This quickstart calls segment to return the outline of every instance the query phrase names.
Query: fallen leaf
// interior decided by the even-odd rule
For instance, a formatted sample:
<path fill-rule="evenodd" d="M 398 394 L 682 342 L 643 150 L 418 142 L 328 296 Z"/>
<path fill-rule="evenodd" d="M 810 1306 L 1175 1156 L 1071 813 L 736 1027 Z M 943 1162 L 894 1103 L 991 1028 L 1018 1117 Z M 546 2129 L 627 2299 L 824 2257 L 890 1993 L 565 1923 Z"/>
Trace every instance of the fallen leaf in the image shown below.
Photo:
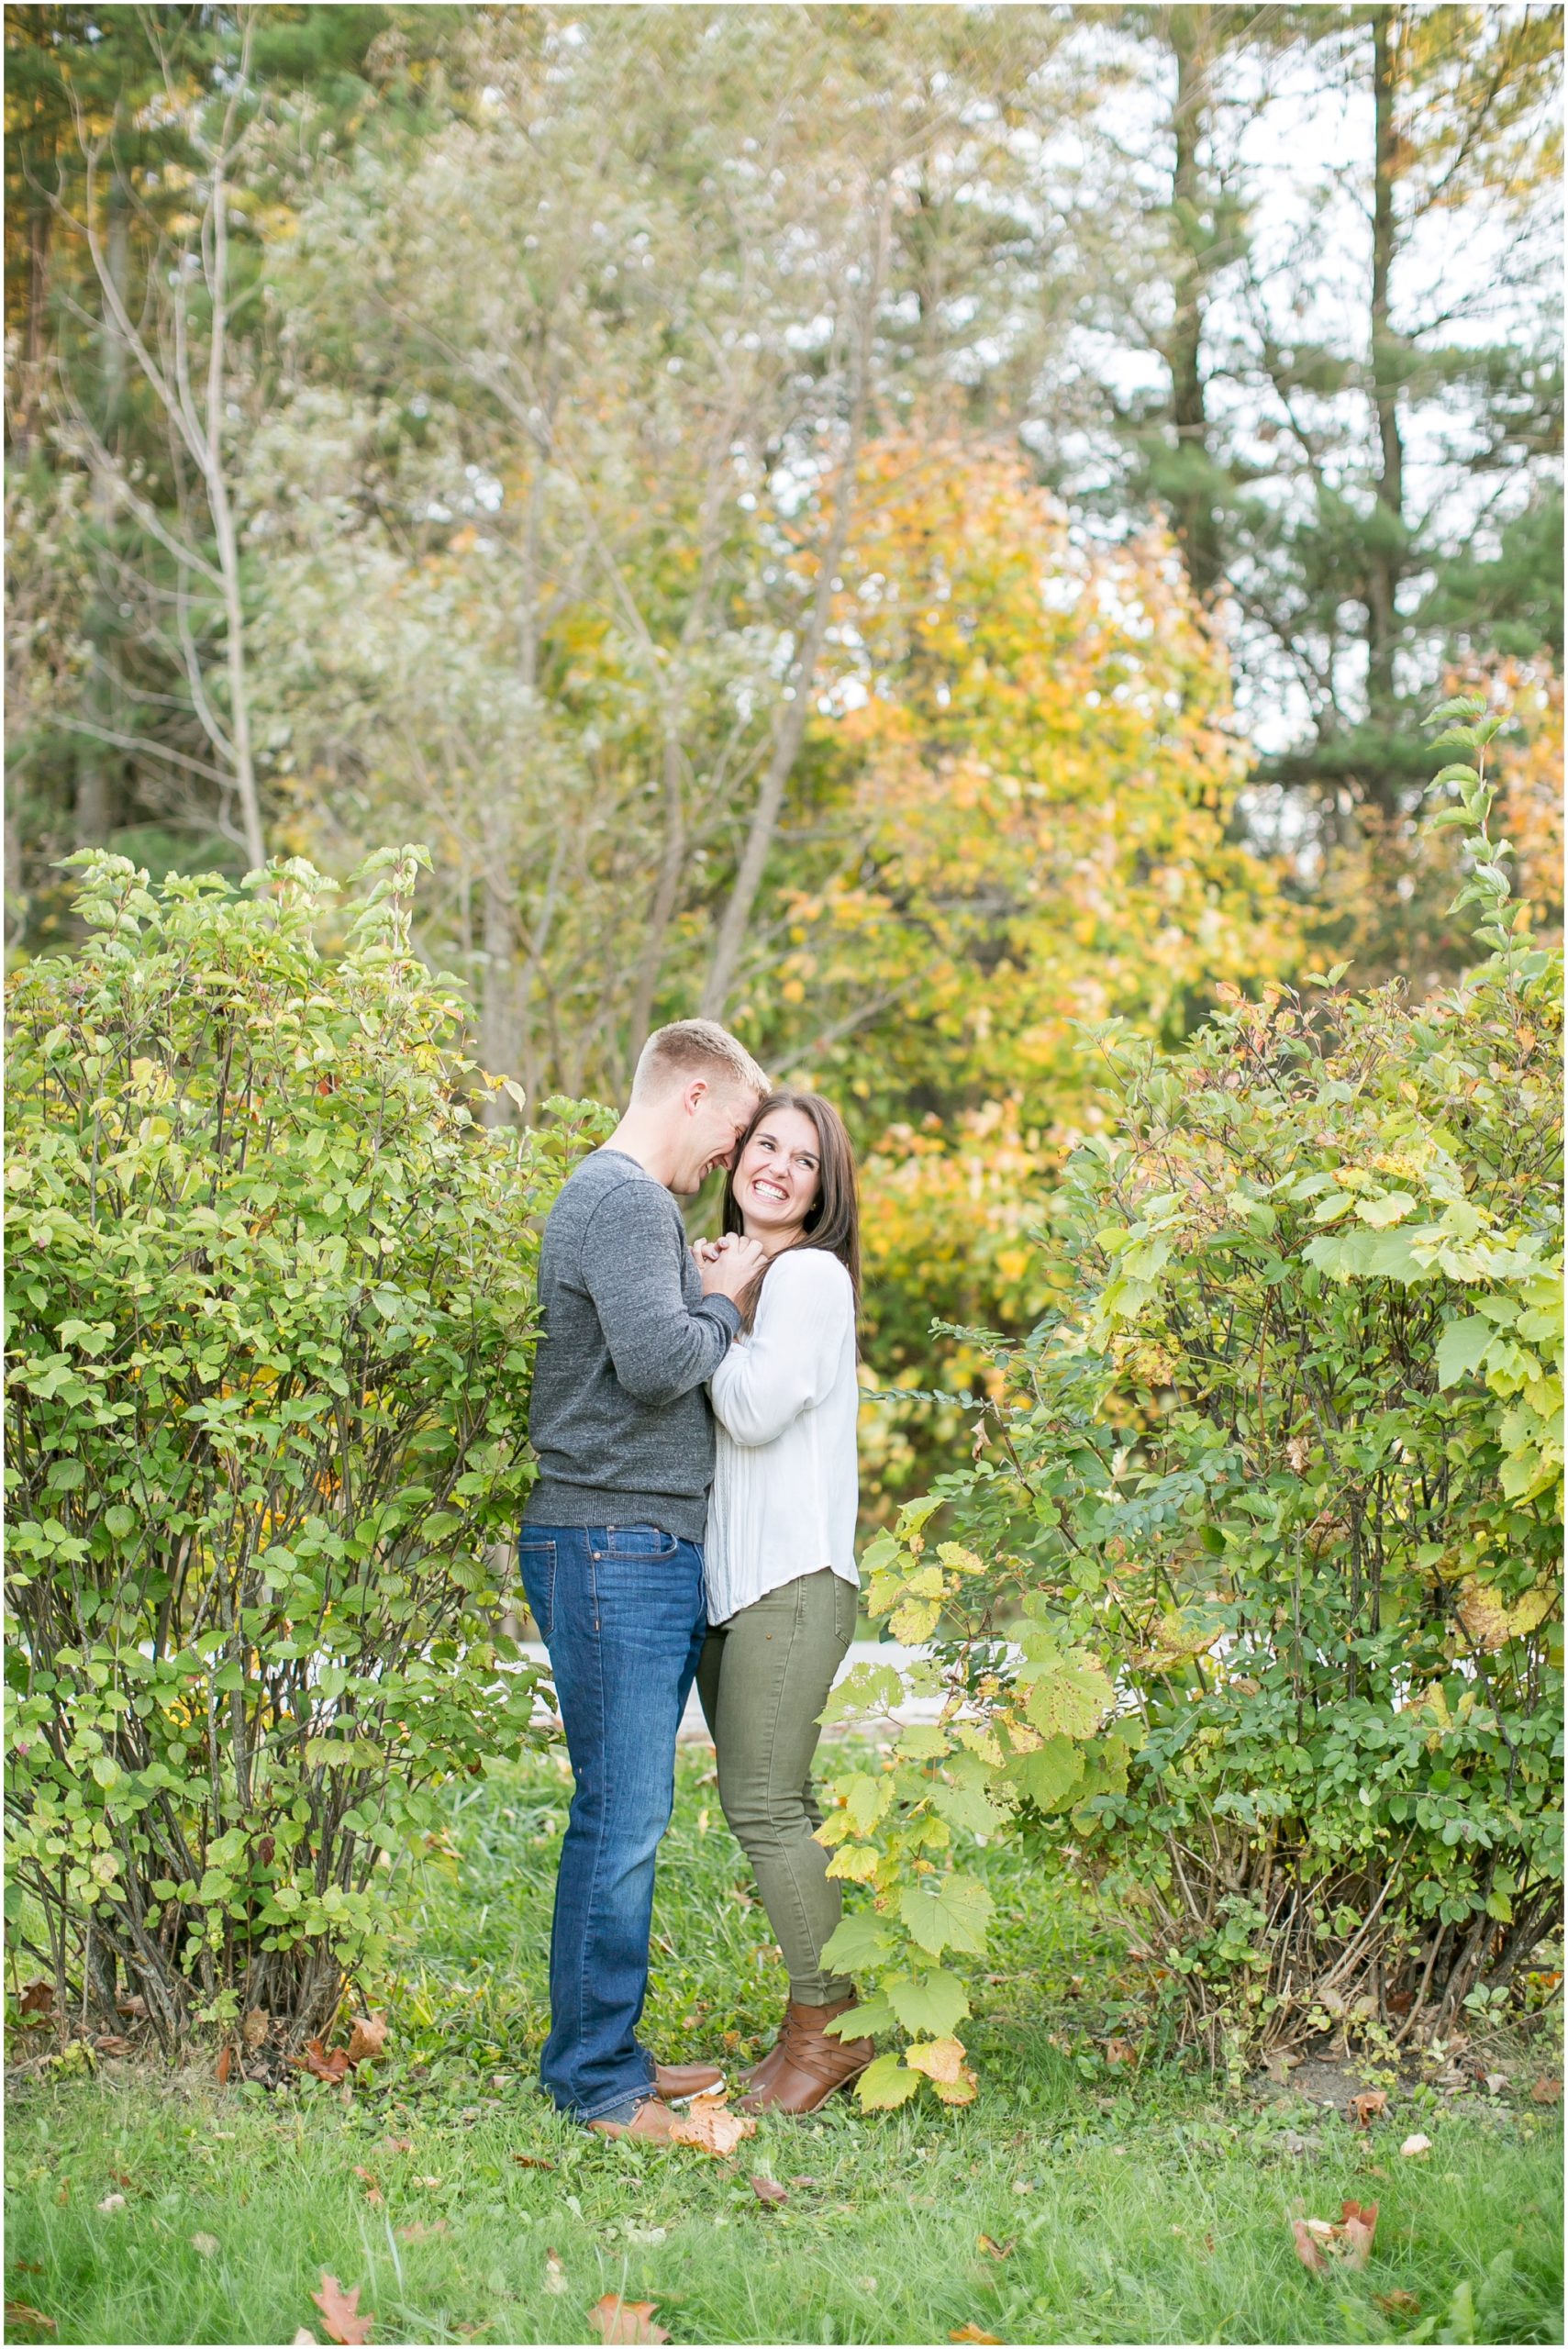
<path fill-rule="evenodd" d="M 257 2007 L 247 2011 L 241 2026 L 241 2035 L 244 2044 L 250 2048 L 256 2048 L 266 2039 L 270 2022 L 269 2011 Z"/>
<path fill-rule="evenodd" d="M 956 2330 L 950 2332 L 949 2342 L 958 2343 L 977 2343 L 995 2344 L 996 2349 L 1000 2349 L 1001 2337 L 989 2333 L 970 2322 Z"/>
<path fill-rule="evenodd" d="M 553 2171 L 557 2165 L 553 2160 L 545 2157 L 516 2153 L 511 2157 L 517 2165 L 524 2167 L 547 2171 Z"/>
<path fill-rule="evenodd" d="M 1548 2076 L 1538 2079 L 1533 2085 L 1530 2091 L 1531 2099 L 1537 2103 L 1545 2104 L 1560 2101 L 1562 2095 L 1562 2079 L 1559 2076 Z"/>
<path fill-rule="evenodd" d="M 796 2175 L 791 2176 L 788 2182 L 791 2187 L 800 2191 L 812 2191 L 820 2190 L 820 2180 L 813 2176 L 806 2175 Z"/>
<path fill-rule="evenodd" d="M 24 2016 L 35 2014 L 47 2015 L 52 2011 L 54 2004 L 54 1989 L 50 1983 L 40 1977 L 27 1985 L 22 1991 L 19 2002 L 19 2011 Z M 43 2321 L 52 2324 L 54 2321 L 44 2318 Z"/>
<path fill-rule="evenodd" d="M 71 2193 L 71 2182 L 68 2177 L 63 2179 L 56 2194 L 55 2199 L 58 2206 L 64 2206 L 69 2203 Z"/>
<path fill-rule="evenodd" d="M 110 2167 L 106 2173 L 110 2184 L 128 2190 L 136 2183 L 132 2175 L 116 2167 Z"/>
<path fill-rule="evenodd" d="M 977 2239 L 979 2249 L 996 2260 L 1003 2260 L 1009 2256 L 1016 2247 L 1017 2238 L 1010 2238 L 1001 2243 L 987 2233 L 982 2232 Z"/>
<path fill-rule="evenodd" d="M 383 2206 L 384 2199 L 373 2176 L 370 2171 L 360 2165 L 354 2165 L 353 2173 L 366 2188 L 365 2200 L 369 2206 L 374 2208 Z"/>
<path fill-rule="evenodd" d="M 127 2198 L 123 2193 L 116 2192 L 105 2197 L 96 2206 L 99 2211 L 106 2213 L 115 2212 L 127 2208 Z"/>
<path fill-rule="evenodd" d="M 210 2258 L 217 2254 L 220 2247 L 218 2240 L 208 2232 L 195 2232 L 190 2238 L 193 2248 L 204 2258 Z"/>
<path fill-rule="evenodd" d="M 1374 2305 L 1390 2317 L 1414 2317 L 1420 2313 L 1420 2303 L 1417 2296 L 1406 2290 L 1396 2289 L 1385 2294 L 1374 2296 Z"/>
<path fill-rule="evenodd" d="M 1385 2001 L 1390 2012 L 1396 2016 L 1408 2015 L 1414 2004 L 1414 1993 L 1407 1991 L 1390 1993 Z"/>
<path fill-rule="evenodd" d="M 126 1999 L 117 2002 L 117 2012 L 128 2018 L 142 2019 L 147 2016 L 147 2000 L 139 1994 L 133 1994 Z"/>
<path fill-rule="evenodd" d="M 1407 2157 L 1418 2157 L 1425 2155 L 1431 2148 L 1432 2141 L 1423 2133 L 1416 2132 L 1407 2137 L 1399 2148 L 1401 2155 Z"/>
<path fill-rule="evenodd" d="M 95 2036 L 93 2043 L 95 2052 L 102 2055 L 117 2058 L 130 2054 L 131 2044 L 128 2039 L 120 2034 L 102 2033 Z"/>
<path fill-rule="evenodd" d="M 374 2321 L 373 2313 L 360 2314 L 358 2306 L 361 2288 L 357 2286 L 346 2293 L 338 2279 L 328 2271 L 321 2271 L 320 2290 L 310 2295 L 322 2312 L 328 2341 L 342 2344 L 362 2344 L 368 2342 Z"/>
<path fill-rule="evenodd" d="M 589 2312 L 589 2321 L 606 2343 L 665 2343 L 670 2338 L 668 2332 L 652 2321 L 654 2303 L 648 2301 L 626 2301 L 617 2295 L 605 2294 Z"/>
<path fill-rule="evenodd" d="M 1293 2218 L 1290 2221 L 1297 2254 L 1303 2263 L 1312 2273 L 1322 2274 L 1327 2272 L 1327 2262 L 1314 2236 L 1312 2223 L 1301 2218 Z M 1326 2222 L 1318 2221 L 1317 2225 L 1321 2226 Z"/>
<path fill-rule="evenodd" d="M 450 2231 L 448 2221 L 442 2218 L 430 2222 L 415 2221 L 395 2230 L 399 2240 L 411 2243 L 416 2243 L 445 2234 Z"/>
<path fill-rule="evenodd" d="M 729 2156 L 741 2141 L 756 2132 L 756 2121 L 750 2116 L 734 2113 L 721 2097 L 704 2096 L 695 2099 L 684 2115 L 677 2115 L 669 2127 L 670 2141 L 688 2144 L 721 2159 Z"/>
<path fill-rule="evenodd" d="M 759 2203 L 765 2208 L 778 2208 L 787 2203 L 789 2197 L 785 2188 L 773 2179 L 760 2176 L 752 2176 L 750 2180 L 751 2187 Z"/>
<path fill-rule="evenodd" d="M 380 2141 L 380 2150 L 394 2154 L 411 2154 L 413 2150 L 413 2139 L 405 2137 L 393 2137 Z"/>
<path fill-rule="evenodd" d="M 1106 2062 L 1112 2066 L 1136 2064 L 1137 2053 L 1133 2043 L 1122 2037 L 1114 2037 L 1107 2041 L 1106 2047 Z"/>
<path fill-rule="evenodd" d="M 350 2067 L 350 2060 L 347 2051 L 338 2048 L 328 2054 L 319 2037 L 308 2040 L 305 2055 L 296 2059 L 297 2063 L 313 2076 L 334 2084 L 343 2080 Z"/>
<path fill-rule="evenodd" d="M 1378 2211 L 1376 2202 L 1363 2206 L 1348 2199 L 1341 2204 L 1341 2221 L 1337 2225 L 1315 2217 L 1293 2218 L 1290 2222 L 1297 2254 L 1305 2266 L 1315 2274 L 1327 2274 L 1330 2258 L 1350 2268 L 1363 2267 L 1372 2249 Z"/>
<path fill-rule="evenodd" d="M 227 2085 L 232 2067 L 234 2052 L 231 2046 L 226 2045 L 220 2051 L 217 2059 L 216 2075 L 217 2084 L 221 2087 Z"/>
<path fill-rule="evenodd" d="M 1364 2266 L 1372 2250 L 1377 2220 L 1379 2205 L 1375 2202 L 1361 2205 L 1351 2199 L 1342 2201 L 1340 2241 L 1336 2247 L 1345 2265 L 1355 2269 Z"/>
<path fill-rule="evenodd" d="M 384 2015 L 365 2015 L 354 2017 L 347 2054 L 347 2063 L 351 2066 L 376 2060 L 383 2053 L 388 2027 L 387 2016 Z"/>
<path fill-rule="evenodd" d="M 563 2294 L 569 2288 L 563 2264 L 553 2248 L 546 2250 L 543 2288 L 547 2293 L 554 2295 Z"/>
<path fill-rule="evenodd" d="M 1362 2129 L 1369 2128 L 1373 2121 L 1386 2110 L 1387 2096 L 1385 2091 L 1366 2091 L 1351 2097 L 1347 2104 L 1347 2116 Z"/>
<path fill-rule="evenodd" d="M 5 2321 L 7 2328 L 14 2326 L 24 2326 L 41 2329 L 52 2333 L 58 2332 L 58 2321 L 47 2315 L 23 2301 L 6 2299 L 5 2303 Z"/>
<path fill-rule="evenodd" d="M 25 2258 L 19 2258 L 11 2263 L 15 2272 L 37 2275 L 43 2275 L 46 2271 L 43 2264 L 31 2261 Z"/>

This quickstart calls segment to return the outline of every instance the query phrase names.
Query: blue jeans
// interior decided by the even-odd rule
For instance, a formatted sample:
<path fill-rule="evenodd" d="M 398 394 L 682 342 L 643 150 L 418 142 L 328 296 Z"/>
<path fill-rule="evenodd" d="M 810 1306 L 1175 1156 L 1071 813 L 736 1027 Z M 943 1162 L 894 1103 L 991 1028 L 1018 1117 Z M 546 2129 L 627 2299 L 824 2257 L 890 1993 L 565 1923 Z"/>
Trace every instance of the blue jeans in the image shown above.
<path fill-rule="evenodd" d="M 646 1995 L 656 1849 L 672 1815 L 676 1734 L 702 1649 L 706 1628 L 702 1549 L 648 1525 L 555 1528 L 529 1524 L 520 1529 L 519 1557 L 527 1600 L 546 1643 L 576 1783 L 558 1871 L 550 1963 L 551 2027 L 541 2054 L 540 2078 L 559 2109 L 580 2121 L 627 2120 L 653 2086 L 653 2064 L 635 2035 Z"/>

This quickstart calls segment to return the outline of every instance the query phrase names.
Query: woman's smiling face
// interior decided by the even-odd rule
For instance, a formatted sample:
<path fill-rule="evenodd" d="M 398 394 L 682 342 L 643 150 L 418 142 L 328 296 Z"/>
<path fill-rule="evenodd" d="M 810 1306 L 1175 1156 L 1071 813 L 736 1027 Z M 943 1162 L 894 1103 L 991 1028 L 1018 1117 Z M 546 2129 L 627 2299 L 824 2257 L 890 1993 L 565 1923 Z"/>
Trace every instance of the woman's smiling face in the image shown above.
<path fill-rule="evenodd" d="M 767 1243 L 792 1240 L 802 1228 L 819 1193 L 822 1148 L 814 1120 L 801 1109 L 782 1108 L 765 1116 L 743 1149 L 733 1180 L 734 1197 L 742 1214 L 746 1233 Z"/>

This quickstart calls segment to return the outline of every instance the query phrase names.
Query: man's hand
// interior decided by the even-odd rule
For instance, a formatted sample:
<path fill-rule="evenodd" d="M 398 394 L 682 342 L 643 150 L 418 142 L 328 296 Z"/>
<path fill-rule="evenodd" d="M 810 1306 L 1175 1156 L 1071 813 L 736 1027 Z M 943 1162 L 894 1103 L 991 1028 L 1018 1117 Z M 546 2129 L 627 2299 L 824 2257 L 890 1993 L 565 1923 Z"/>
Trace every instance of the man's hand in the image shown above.
<path fill-rule="evenodd" d="M 699 1244 L 698 1262 L 703 1296 L 722 1295 L 737 1304 L 766 1263 L 766 1253 L 758 1241 L 740 1235 L 731 1234 L 719 1241 Z"/>

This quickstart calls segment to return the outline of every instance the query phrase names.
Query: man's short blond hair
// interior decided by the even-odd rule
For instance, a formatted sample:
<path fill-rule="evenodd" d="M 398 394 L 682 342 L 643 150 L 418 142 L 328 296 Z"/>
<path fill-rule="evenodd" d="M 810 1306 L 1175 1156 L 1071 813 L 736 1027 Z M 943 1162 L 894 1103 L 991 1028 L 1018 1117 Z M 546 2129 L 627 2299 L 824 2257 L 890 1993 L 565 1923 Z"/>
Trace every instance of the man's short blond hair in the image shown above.
<path fill-rule="evenodd" d="M 717 1023 L 702 1018 L 669 1023 L 649 1036 L 639 1057 L 632 1085 L 633 1101 L 647 1101 L 662 1097 L 676 1084 L 702 1074 L 717 1086 L 751 1092 L 760 1099 L 770 1091 L 769 1079 L 737 1039 Z"/>

